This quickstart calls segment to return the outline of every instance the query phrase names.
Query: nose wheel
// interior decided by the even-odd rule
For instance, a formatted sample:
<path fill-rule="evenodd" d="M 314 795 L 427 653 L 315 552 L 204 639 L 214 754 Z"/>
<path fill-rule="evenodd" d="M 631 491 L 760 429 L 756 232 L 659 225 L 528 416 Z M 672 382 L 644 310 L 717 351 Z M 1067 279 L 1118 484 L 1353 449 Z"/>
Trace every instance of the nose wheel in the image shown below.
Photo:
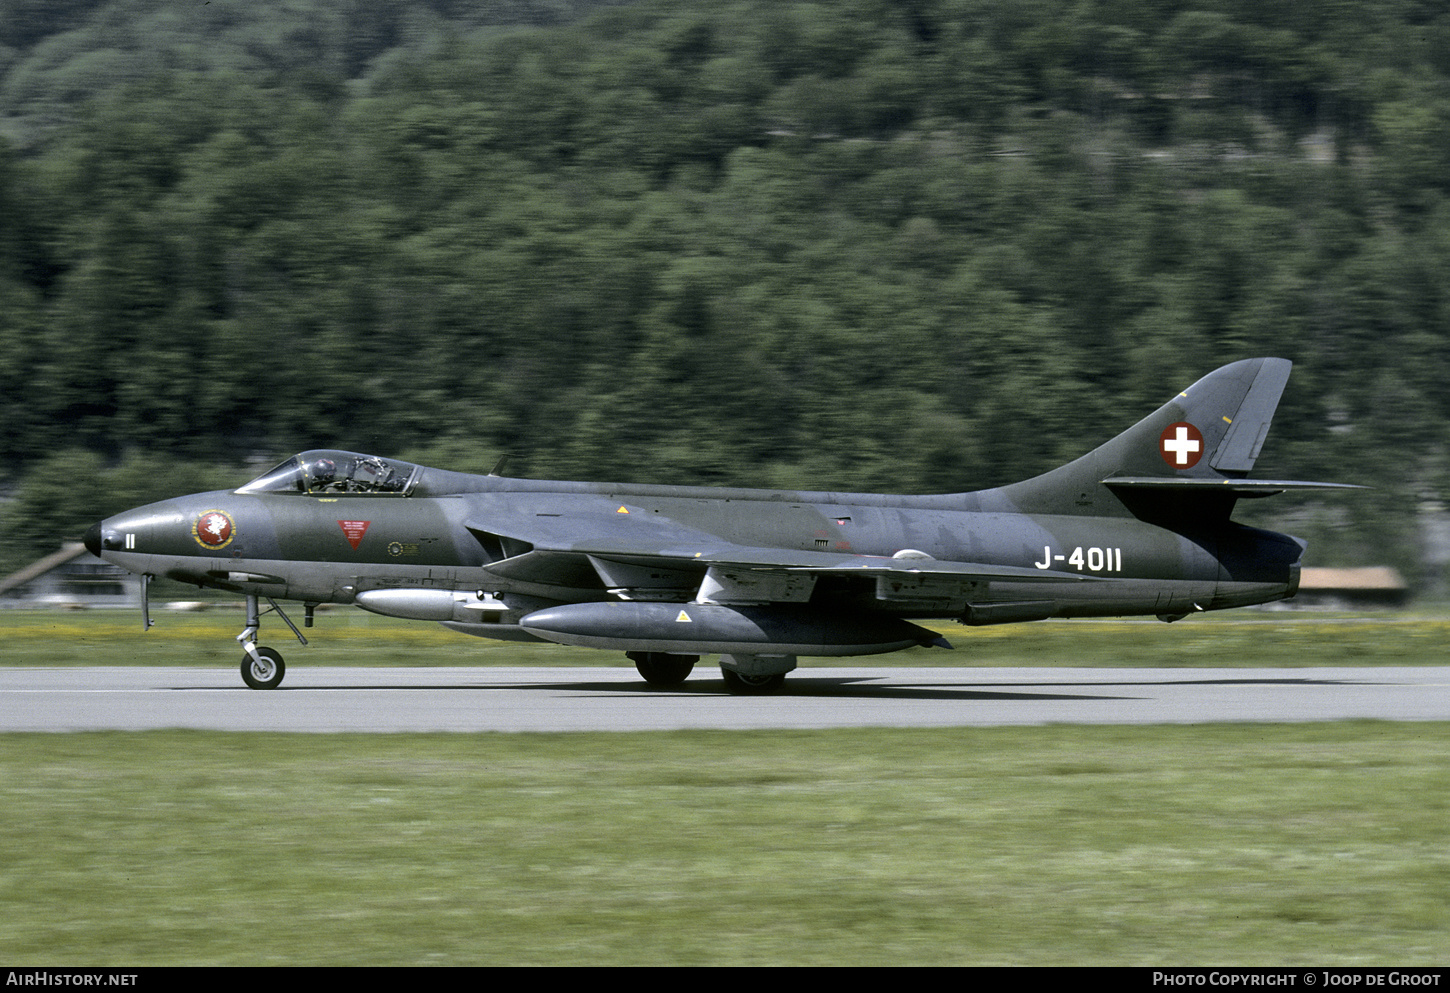
<path fill-rule="evenodd" d="M 244 681 L 250 688 L 262 690 L 276 688 L 282 681 L 285 674 L 285 665 L 281 654 L 269 647 L 252 647 L 242 660 L 240 672 Z"/>
<path fill-rule="evenodd" d="M 256 643 L 261 614 L 258 597 L 250 594 L 247 598 L 247 626 L 237 639 L 245 650 L 240 669 L 243 680 L 250 688 L 259 690 L 274 689 L 281 683 L 285 674 L 285 665 L 281 654 L 270 647 L 258 647 Z M 269 607 L 278 614 L 297 637 L 301 644 L 306 645 L 307 640 L 276 603 L 268 598 Z M 309 606 L 308 620 L 310 627 L 311 614 Z"/>

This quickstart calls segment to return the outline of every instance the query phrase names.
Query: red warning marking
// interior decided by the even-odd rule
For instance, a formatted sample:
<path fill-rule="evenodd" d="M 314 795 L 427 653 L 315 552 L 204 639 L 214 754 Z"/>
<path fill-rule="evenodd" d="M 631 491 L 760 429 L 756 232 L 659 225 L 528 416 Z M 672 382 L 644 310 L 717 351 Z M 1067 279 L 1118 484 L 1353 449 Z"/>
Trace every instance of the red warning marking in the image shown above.
<path fill-rule="evenodd" d="M 1160 454 L 1169 465 L 1177 469 L 1193 468 L 1203 456 L 1205 447 L 1202 432 L 1189 422 L 1177 422 L 1164 430 L 1160 436 L 1159 448 Z"/>
<path fill-rule="evenodd" d="M 370 525 L 370 521 L 340 520 L 338 522 L 350 545 L 356 550 Z"/>

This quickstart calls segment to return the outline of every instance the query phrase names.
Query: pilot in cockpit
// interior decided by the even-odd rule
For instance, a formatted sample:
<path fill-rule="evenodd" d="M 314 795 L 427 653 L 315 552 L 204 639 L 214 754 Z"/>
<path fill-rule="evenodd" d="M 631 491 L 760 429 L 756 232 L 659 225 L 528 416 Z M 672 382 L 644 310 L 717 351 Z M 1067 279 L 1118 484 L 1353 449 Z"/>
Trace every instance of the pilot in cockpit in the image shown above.
<path fill-rule="evenodd" d="M 311 464 L 308 471 L 310 484 L 309 489 L 314 492 L 329 490 L 335 486 L 340 489 L 345 488 L 345 485 L 338 485 L 336 464 L 332 459 L 322 458 Z"/>

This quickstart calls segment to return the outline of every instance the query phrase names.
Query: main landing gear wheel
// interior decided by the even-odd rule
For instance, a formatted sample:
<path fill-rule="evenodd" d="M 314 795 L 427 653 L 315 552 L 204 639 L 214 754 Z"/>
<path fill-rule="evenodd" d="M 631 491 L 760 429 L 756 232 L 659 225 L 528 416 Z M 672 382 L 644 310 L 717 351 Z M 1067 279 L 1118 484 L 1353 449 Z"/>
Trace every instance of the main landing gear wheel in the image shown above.
<path fill-rule="evenodd" d="M 255 657 L 250 653 L 244 654 L 241 665 L 241 675 L 246 684 L 253 689 L 274 689 L 282 682 L 285 672 L 285 667 L 282 655 L 270 647 L 257 647 L 255 651 Z"/>
<path fill-rule="evenodd" d="M 759 675 L 747 675 L 722 666 L 721 671 L 727 689 L 730 693 L 740 695 L 757 695 L 777 692 L 784 686 L 786 673 L 778 673 Z"/>
<path fill-rule="evenodd" d="M 655 652 L 628 652 L 627 657 L 634 661 L 638 672 L 649 684 L 659 686 L 674 686 L 683 683 L 690 675 L 694 666 L 698 661 L 699 655 L 683 655 Z"/>

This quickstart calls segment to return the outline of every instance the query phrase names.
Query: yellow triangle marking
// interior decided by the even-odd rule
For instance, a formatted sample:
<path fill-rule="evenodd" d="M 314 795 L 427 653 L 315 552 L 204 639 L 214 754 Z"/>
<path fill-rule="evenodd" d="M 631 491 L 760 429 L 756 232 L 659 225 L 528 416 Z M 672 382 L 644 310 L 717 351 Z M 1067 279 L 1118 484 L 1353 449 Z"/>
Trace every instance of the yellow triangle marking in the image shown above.
<path fill-rule="evenodd" d="M 621 505 L 616 512 L 623 514 L 628 514 L 629 512 L 625 506 Z"/>
<path fill-rule="evenodd" d="M 686 611 L 682 609 L 677 616 L 676 622 L 692 622 L 692 620 L 689 616 Z"/>

